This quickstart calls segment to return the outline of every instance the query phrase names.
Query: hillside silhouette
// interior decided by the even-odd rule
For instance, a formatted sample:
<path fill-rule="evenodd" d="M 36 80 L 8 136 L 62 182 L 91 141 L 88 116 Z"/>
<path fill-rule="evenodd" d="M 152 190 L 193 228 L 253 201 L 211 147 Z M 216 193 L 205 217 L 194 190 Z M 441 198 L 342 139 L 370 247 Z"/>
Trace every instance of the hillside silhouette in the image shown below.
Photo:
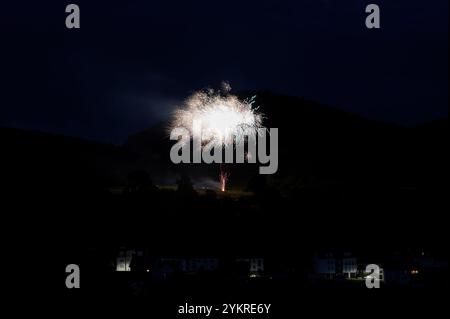
<path fill-rule="evenodd" d="M 265 127 L 279 127 L 279 171 L 272 176 L 259 176 L 256 165 L 231 165 L 230 189 L 249 190 L 251 195 L 218 196 L 212 183 L 207 193 L 197 193 L 199 184 L 218 181 L 218 168 L 213 165 L 175 165 L 170 162 L 169 151 L 172 143 L 164 123 L 130 136 L 123 147 L 52 134 L 5 128 L 0 130 L 2 143 L 1 172 L 1 191 L 4 196 L 4 217 L 7 223 L 15 226 L 17 238 L 33 236 L 36 250 L 57 238 L 79 251 L 92 246 L 115 246 L 125 242 L 152 243 L 153 249 L 161 251 L 213 250 L 222 253 L 242 250 L 281 254 L 306 246 L 353 245 L 360 249 L 368 245 L 386 247 L 423 245 L 438 246 L 444 242 L 444 215 L 449 205 L 445 202 L 448 154 L 443 150 L 447 142 L 447 118 L 412 129 L 372 121 L 300 98 L 279 95 L 268 92 L 245 92 L 242 97 L 256 96 L 256 104 L 266 116 Z M 165 184 L 174 186 L 166 190 Z"/>

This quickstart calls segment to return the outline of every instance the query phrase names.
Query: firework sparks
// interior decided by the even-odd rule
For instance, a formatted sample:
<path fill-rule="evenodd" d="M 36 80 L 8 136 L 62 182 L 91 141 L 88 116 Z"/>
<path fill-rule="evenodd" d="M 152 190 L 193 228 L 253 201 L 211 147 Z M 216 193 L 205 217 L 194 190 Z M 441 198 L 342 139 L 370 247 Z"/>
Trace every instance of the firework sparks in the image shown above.
<path fill-rule="evenodd" d="M 221 147 L 233 145 L 234 142 L 239 143 L 245 136 L 254 137 L 257 135 L 257 130 L 262 127 L 262 116 L 253 105 L 254 103 L 254 98 L 242 101 L 237 96 L 230 94 L 231 86 L 224 82 L 222 91 L 217 92 L 213 90 L 201 91 L 195 93 L 188 98 L 183 105 L 174 112 L 170 130 L 179 127 L 183 127 L 189 131 L 193 136 L 193 125 L 194 121 L 200 122 L 202 126 L 202 145 L 211 144 Z M 225 192 L 226 183 L 230 174 L 224 171 L 221 166 L 220 178 L 221 190 Z"/>
<path fill-rule="evenodd" d="M 183 127 L 188 129 L 192 135 L 192 125 L 194 120 L 202 122 L 202 143 L 208 143 L 213 142 L 215 145 L 222 146 L 233 144 L 233 137 L 238 142 L 245 136 L 256 136 L 258 128 L 262 127 L 262 115 L 253 107 L 254 99 L 241 101 L 238 97 L 229 93 L 230 87 L 226 84 L 223 92 L 215 92 L 214 90 L 200 91 L 195 93 L 187 99 L 183 106 L 176 110 L 174 114 L 171 129 L 178 127 Z"/>

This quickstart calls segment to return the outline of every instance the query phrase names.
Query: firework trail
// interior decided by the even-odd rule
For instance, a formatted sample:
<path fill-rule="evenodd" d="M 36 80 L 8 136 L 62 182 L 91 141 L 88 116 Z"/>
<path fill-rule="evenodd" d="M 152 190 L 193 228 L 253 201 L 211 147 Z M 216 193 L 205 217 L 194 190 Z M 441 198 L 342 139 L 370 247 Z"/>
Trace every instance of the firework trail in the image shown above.
<path fill-rule="evenodd" d="M 237 96 L 230 94 L 231 86 L 227 83 L 223 83 L 221 91 L 208 90 L 196 92 L 189 97 L 182 106 L 177 109 L 174 113 L 170 129 L 178 127 L 183 127 L 189 131 L 193 137 L 193 121 L 200 121 L 202 125 L 202 145 L 211 144 L 219 147 L 232 146 L 234 142 L 239 143 L 245 136 L 252 137 L 256 137 L 258 128 L 262 127 L 262 121 L 263 117 L 254 106 L 254 97 L 247 100 L 240 100 Z M 226 183 L 229 176 L 221 164 L 220 173 L 220 178 L 221 190 L 225 191 Z"/>
<path fill-rule="evenodd" d="M 228 180 L 230 174 L 221 163 L 220 166 L 220 172 L 219 176 L 220 184 L 220 190 L 223 192 L 225 192 L 226 188 L 226 184 Z"/>

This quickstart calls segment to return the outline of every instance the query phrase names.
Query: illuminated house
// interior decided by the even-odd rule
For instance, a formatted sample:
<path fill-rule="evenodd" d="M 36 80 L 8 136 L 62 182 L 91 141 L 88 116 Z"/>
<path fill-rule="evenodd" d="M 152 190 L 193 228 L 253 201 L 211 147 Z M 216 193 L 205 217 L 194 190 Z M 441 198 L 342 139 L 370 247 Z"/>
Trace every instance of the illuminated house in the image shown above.
<path fill-rule="evenodd" d="M 240 276 L 247 277 L 258 277 L 264 274 L 265 268 L 264 259 L 259 257 L 253 257 L 231 258 L 222 260 L 214 257 L 207 257 L 153 256 L 149 255 L 147 251 L 132 249 L 126 249 L 122 247 L 118 252 L 116 259 L 116 272 L 150 273 L 151 277 L 156 280 L 164 280 L 174 276 L 197 275 L 222 271 L 230 271 Z"/>
<path fill-rule="evenodd" d="M 190 258 L 188 259 L 183 260 L 183 264 L 184 271 L 189 272 L 213 271 L 216 271 L 219 267 L 219 260 L 216 258 Z"/>
<path fill-rule="evenodd" d="M 320 277 L 329 278 L 355 278 L 358 270 L 357 258 L 349 252 L 325 252 L 316 254 L 314 258 L 314 273 Z"/>
<path fill-rule="evenodd" d="M 143 256 L 143 252 L 142 251 L 132 250 L 130 249 L 126 250 L 122 248 L 119 252 L 117 257 L 116 260 L 116 271 L 121 272 L 126 272 L 131 271 L 131 265 L 133 258 Z"/>
<path fill-rule="evenodd" d="M 353 255 L 347 252 L 348 253 L 344 253 L 344 255 L 342 258 L 342 273 L 346 275 L 348 279 L 349 278 L 353 278 L 356 277 L 357 272 L 358 268 L 357 261 L 356 257 L 352 256 Z"/>

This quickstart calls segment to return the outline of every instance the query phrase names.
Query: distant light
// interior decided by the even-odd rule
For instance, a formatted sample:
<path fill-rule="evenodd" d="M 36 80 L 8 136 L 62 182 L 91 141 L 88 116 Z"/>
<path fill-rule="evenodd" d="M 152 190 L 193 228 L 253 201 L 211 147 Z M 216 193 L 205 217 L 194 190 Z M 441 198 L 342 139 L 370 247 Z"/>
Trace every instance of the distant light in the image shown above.
<path fill-rule="evenodd" d="M 419 271 L 417 270 L 411 270 L 411 274 L 413 274 L 414 275 L 419 273 Z"/>
<path fill-rule="evenodd" d="M 150 272 L 150 269 L 146 269 L 146 272 Z"/>

